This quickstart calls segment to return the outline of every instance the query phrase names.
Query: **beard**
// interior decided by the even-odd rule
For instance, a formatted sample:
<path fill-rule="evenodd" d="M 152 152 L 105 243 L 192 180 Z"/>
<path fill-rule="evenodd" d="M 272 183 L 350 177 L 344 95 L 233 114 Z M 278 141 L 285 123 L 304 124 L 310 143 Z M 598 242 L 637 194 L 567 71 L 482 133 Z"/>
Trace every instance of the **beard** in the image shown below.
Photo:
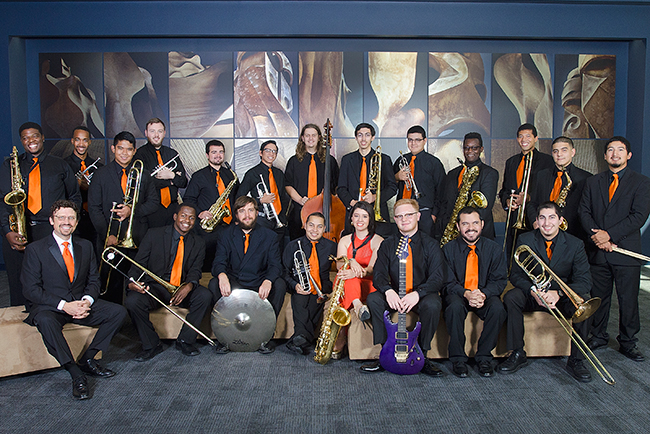
<path fill-rule="evenodd" d="M 242 222 L 241 221 L 238 223 L 241 229 L 244 230 L 251 230 L 255 227 L 256 223 L 256 219 L 252 219 L 254 220 L 249 224 L 245 224 Z"/>
<path fill-rule="evenodd" d="M 481 234 L 477 231 L 469 231 L 461 234 L 461 236 L 468 244 L 477 241 Z"/>

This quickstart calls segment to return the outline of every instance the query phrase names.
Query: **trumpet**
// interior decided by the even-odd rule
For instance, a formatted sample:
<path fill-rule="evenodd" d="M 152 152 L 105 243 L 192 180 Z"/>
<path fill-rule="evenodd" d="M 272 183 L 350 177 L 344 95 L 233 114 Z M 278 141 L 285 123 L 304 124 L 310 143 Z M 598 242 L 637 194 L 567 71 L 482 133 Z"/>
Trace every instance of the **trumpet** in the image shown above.
<path fill-rule="evenodd" d="M 91 165 L 87 166 L 85 170 L 81 171 L 81 170 L 76 173 L 75 176 L 78 180 L 84 179 L 89 186 L 94 173 L 94 172 L 89 172 L 91 168 L 97 169 L 96 163 L 100 161 L 101 159 L 99 156 Z"/>
<path fill-rule="evenodd" d="M 133 283 L 142 288 L 145 292 L 166 309 L 205 339 L 211 346 L 216 347 L 216 343 L 188 321 L 177 313 L 140 283 L 141 279 L 146 275 L 162 286 L 173 296 L 179 288 L 183 287 L 186 283 L 183 283 L 177 287 L 167 282 L 124 254 L 114 247 L 107 247 L 102 253 L 102 260 L 125 277 L 128 281 Z M 142 271 L 141 275 L 136 279 L 127 275 L 119 267 L 123 260 L 125 260 Z M 116 257 L 120 258 L 114 263 Z"/>
<path fill-rule="evenodd" d="M 577 323 L 583 321 L 593 314 L 600 305 L 600 298 L 594 297 L 586 302 L 579 296 L 550 269 L 535 253 L 528 245 L 521 245 L 516 249 L 514 257 L 516 262 L 533 282 L 531 289 L 560 324 L 576 346 L 594 369 L 607 384 L 614 385 L 615 381 L 611 375 L 584 341 L 573 328 L 569 320 L 557 309 L 550 307 L 540 293 L 550 286 L 552 279 L 556 281 L 562 290 L 577 308 L 571 320 Z M 535 275 L 535 270 L 539 268 L 539 272 Z M 529 255 L 522 258 L 524 254 Z"/>
<path fill-rule="evenodd" d="M 413 190 L 413 193 L 416 199 L 418 199 L 422 196 L 418 189 L 415 182 L 413 173 L 411 173 L 410 166 L 403 155 L 401 149 L 400 152 L 399 169 L 403 171 L 407 174 L 407 179 L 405 183 L 407 190 Z"/>
<path fill-rule="evenodd" d="M 375 221 L 380 222 L 385 222 L 381 215 L 380 199 L 381 181 L 382 172 L 381 167 L 382 163 L 381 146 L 378 145 L 375 152 L 371 158 L 370 163 L 370 167 L 367 191 L 375 191 L 376 196 L 374 204 L 374 211 Z"/>
<path fill-rule="evenodd" d="M 276 221 L 276 228 L 281 228 L 285 226 L 280 220 L 278 214 L 273 205 L 273 203 L 263 203 L 263 209 L 267 219 L 271 221 L 274 220 Z M 262 174 L 259 174 L 261 181 L 256 186 L 258 197 L 260 200 L 264 194 L 270 194 L 268 189 L 264 181 Z M 277 197 L 276 200 L 280 200 Z"/>
<path fill-rule="evenodd" d="M 302 248 L 300 240 L 298 240 L 298 250 L 294 254 L 294 267 L 293 274 L 299 278 L 299 282 L 303 290 L 310 291 L 315 291 L 318 296 L 317 303 L 323 303 L 329 298 L 323 294 L 317 283 L 310 272 L 310 265 Z"/>
<path fill-rule="evenodd" d="M 151 173 L 152 178 L 153 177 L 164 168 L 168 168 L 169 170 L 174 171 L 177 167 L 177 162 L 175 161 L 180 155 L 181 154 L 177 154 L 176 156 L 171 159 L 167 162 L 161 165 L 160 164 L 155 167 Z M 177 172 L 177 175 L 181 175 L 181 172 Z M 173 166 L 171 165 L 173 162 Z"/>
<path fill-rule="evenodd" d="M 11 174 L 11 184 L 12 190 L 4 196 L 5 203 L 13 207 L 13 214 L 9 214 L 9 220 L 11 231 L 18 233 L 23 240 L 27 240 L 26 231 L 25 202 L 27 195 L 22 187 L 24 183 L 20 170 L 18 159 L 18 155 L 17 148 L 14 146 L 10 156 Z"/>

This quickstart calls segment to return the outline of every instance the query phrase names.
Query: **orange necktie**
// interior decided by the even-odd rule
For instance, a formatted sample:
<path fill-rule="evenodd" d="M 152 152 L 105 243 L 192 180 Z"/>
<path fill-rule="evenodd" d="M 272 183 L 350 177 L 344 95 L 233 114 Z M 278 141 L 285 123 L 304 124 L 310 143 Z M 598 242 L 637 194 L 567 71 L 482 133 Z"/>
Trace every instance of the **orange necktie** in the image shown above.
<path fill-rule="evenodd" d="M 160 190 L 161 203 L 166 209 L 171 203 L 171 198 L 170 191 L 169 187 L 165 187 Z M 156 150 L 158 163 L 161 167 L 164 163 L 161 157 L 160 150 Z"/>
<path fill-rule="evenodd" d="M 547 256 L 549 260 L 549 262 L 552 258 L 553 253 L 551 247 L 553 242 L 551 241 L 545 241 L 546 245 L 546 250 Z"/>
<path fill-rule="evenodd" d="M 67 270 L 70 282 L 74 281 L 74 260 L 70 251 L 68 247 L 69 243 L 68 241 L 62 243 L 64 247 L 63 252 L 63 257 Z"/>
<path fill-rule="evenodd" d="M 610 203 L 614 195 L 619 184 L 618 174 L 613 174 L 613 179 L 610 185 L 609 190 L 609 201 Z M 30 184 L 31 186 L 31 182 L 30 180 Z"/>
<path fill-rule="evenodd" d="M 413 288 L 413 265 L 412 250 L 410 244 L 411 240 L 409 237 L 408 244 L 408 254 L 406 262 L 406 294 L 412 292 Z"/>
<path fill-rule="evenodd" d="M 364 196 L 367 188 L 367 172 L 366 157 L 363 157 L 363 161 L 360 174 L 360 198 Z"/>
<path fill-rule="evenodd" d="M 224 183 L 220 176 L 220 172 L 218 171 L 217 170 L 216 179 L 217 187 L 219 196 L 224 192 L 226 188 Z M 232 220 L 232 212 L 227 216 L 224 216 L 223 220 L 226 224 L 230 224 Z M 225 207 L 230 211 L 232 211 L 231 207 L 230 204 L 229 198 L 226 199 Z"/>
<path fill-rule="evenodd" d="M 315 158 L 314 153 L 311 156 L 311 161 L 309 166 L 308 181 L 308 191 L 307 195 L 309 199 L 318 195 L 317 190 L 317 172 Z"/>
<path fill-rule="evenodd" d="M 34 162 L 32 166 L 29 174 L 28 195 L 28 208 L 31 213 L 35 215 L 40 211 L 42 207 L 41 192 L 41 179 L 40 166 L 38 163 L 38 158 L 34 156 L 33 160 Z"/>
<path fill-rule="evenodd" d="M 245 234 L 244 249 L 244 254 L 246 254 L 249 246 L 249 242 L 250 234 L 248 233 Z"/>
<path fill-rule="evenodd" d="M 522 155 L 522 157 L 516 172 L 517 182 L 517 188 L 521 188 L 523 177 L 524 172 L 525 162 L 526 155 Z"/>
<path fill-rule="evenodd" d="M 407 189 L 406 184 L 404 185 L 402 197 L 406 199 L 408 199 L 412 198 L 412 186 L 411 189 Z M 414 161 L 416 157 L 414 154 L 411 158 L 409 165 L 410 171 L 413 176 L 414 176 Z"/>
<path fill-rule="evenodd" d="M 310 273 L 320 289 L 321 289 L 321 285 L 319 265 L 318 257 L 316 247 L 316 242 L 311 240 L 312 249 L 309 260 Z M 317 294 L 317 291 L 312 287 L 311 294 Z"/>
<path fill-rule="evenodd" d="M 85 162 L 85 160 L 82 160 L 81 163 L 81 170 L 82 172 L 86 170 L 87 168 Z"/>
<path fill-rule="evenodd" d="M 121 187 L 123 191 L 123 194 L 126 195 L 127 185 L 127 178 L 126 169 L 122 168 L 123 173 L 121 179 Z"/>
<path fill-rule="evenodd" d="M 558 170 L 556 179 L 553 188 L 550 194 L 549 200 L 554 202 L 558 199 L 562 186 L 562 178 L 563 172 Z"/>
<path fill-rule="evenodd" d="M 475 250 L 476 248 L 475 244 L 470 246 L 470 250 L 471 249 L 467 256 L 466 263 L 466 268 L 465 277 L 464 288 L 472 291 L 478 289 L 478 256 Z"/>
<path fill-rule="evenodd" d="M 272 169 L 270 166 L 269 171 L 269 184 L 270 192 L 275 195 L 276 199 L 276 200 L 273 201 L 273 205 L 275 209 L 277 214 L 279 215 L 282 209 L 282 207 L 280 201 L 280 196 L 278 192 L 277 185 L 273 175 Z"/>
<path fill-rule="evenodd" d="M 464 174 L 466 170 L 466 166 L 464 164 L 458 176 L 458 184 L 457 188 L 460 189 L 462 184 Z"/>
<path fill-rule="evenodd" d="M 171 275 L 170 279 L 170 283 L 175 286 L 179 286 L 181 283 L 181 279 L 183 266 L 184 246 L 184 237 L 180 236 L 177 249 L 175 258 L 173 263 Z"/>

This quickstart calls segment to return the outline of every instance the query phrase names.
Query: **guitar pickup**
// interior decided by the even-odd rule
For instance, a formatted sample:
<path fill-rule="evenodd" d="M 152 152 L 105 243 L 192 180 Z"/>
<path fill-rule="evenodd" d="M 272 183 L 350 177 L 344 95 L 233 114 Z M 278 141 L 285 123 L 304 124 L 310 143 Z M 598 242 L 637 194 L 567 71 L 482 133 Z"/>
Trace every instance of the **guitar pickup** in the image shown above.
<path fill-rule="evenodd" d="M 408 332 L 401 332 L 397 331 L 399 332 L 395 332 L 395 339 L 398 340 L 408 340 Z"/>

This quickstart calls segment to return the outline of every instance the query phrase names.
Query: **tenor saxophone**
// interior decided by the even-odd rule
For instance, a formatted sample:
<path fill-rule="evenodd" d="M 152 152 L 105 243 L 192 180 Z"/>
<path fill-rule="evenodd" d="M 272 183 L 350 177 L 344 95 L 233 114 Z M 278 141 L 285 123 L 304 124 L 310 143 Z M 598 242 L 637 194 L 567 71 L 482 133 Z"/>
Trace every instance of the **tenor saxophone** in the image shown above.
<path fill-rule="evenodd" d="M 10 158 L 12 185 L 12 190 L 4 196 L 4 200 L 6 204 L 13 207 L 13 214 L 9 215 L 9 220 L 11 231 L 18 233 L 22 237 L 23 241 L 27 239 L 26 232 L 25 201 L 27 196 L 22 187 L 24 183 L 20 170 L 18 159 L 18 154 L 17 149 L 14 145 Z"/>
<path fill-rule="evenodd" d="M 212 218 L 201 219 L 200 225 L 203 230 L 209 233 L 213 231 L 216 226 L 220 223 L 223 218 L 230 216 L 230 210 L 225 206 L 230 194 L 232 191 L 238 179 L 236 173 L 230 169 L 234 177 L 233 179 L 222 193 L 214 204 L 207 210 L 212 214 Z"/>
<path fill-rule="evenodd" d="M 345 281 L 337 276 L 334 284 L 333 291 L 328 309 L 323 319 L 319 337 L 316 344 L 314 360 L 324 366 L 331 358 L 334 345 L 336 341 L 341 327 L 348 326 L 351 320 L 349 311 L 344 308 L 340 305 L 344 292 L 344 287 Z M 345 261 L 341 270 L 349 269 L 349 259 L 344 256 L 337 258 L 330 257 L 331 259 Z"/>
<path fill-rule="evenodd" d="M 556 200 L 556 204 L 561 208 L 565 208 L 567 199 L 572 184 L 572 180 L 565 168 L 563 168 L 563 172 L 567 179 L 567 183 L 565 187 L 561 191 Z M 568 230 L 568 223 L 566 219 L 564 219 L 560 225 L 560 229 L 564 231 Z"/>

